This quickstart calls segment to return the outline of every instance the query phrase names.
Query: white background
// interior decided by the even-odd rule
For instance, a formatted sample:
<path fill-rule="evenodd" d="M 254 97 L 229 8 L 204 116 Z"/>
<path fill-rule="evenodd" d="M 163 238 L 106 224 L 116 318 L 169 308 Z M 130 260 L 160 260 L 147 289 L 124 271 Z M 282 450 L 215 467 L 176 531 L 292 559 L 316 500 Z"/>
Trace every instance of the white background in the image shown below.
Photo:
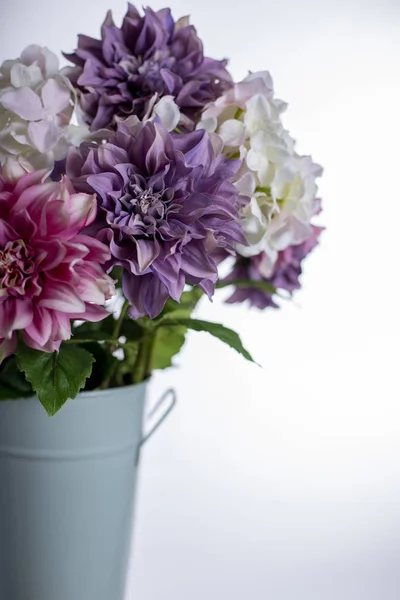
<path fill-rule="evenodd" d="M 211 57 L 229 56 L 234 78 L 242 78 L 248 70 L 270 69 L 274 78 L 277 96 L 290 102 L 285 124 L 299 141 L 298 149 L 326 167 L 320 188 L 324 204 L 323 222 L 327 227 L 320 246 L 306 264 L 302 291 L 278 312 L 225 306 L 219 296 L 212 305 L 204 301 L 197 315 L 235 327 L 263 368 L 254 367 L 205 334 L 191 334 L 175 370 L 155 375 L 151 390 L 154 399 L 170 384 L 178 390 L 180 406 L 143 452 L 135 545 L 129 600 L 394 600 L 400 599 L 400 401 L 398 377 L 400 327 L 399 310 L 400 146 L 400 3 L 396 0 L 280 0 L 248 0 L 239 3 L 226 0 L 171 0 L 175 17 L 190 13 Z M 0 60 L 17 56 L 26 44 L 36 42 L 57 51 L 74 49 L 78 32 L 96 36 L 110 0 L 2 0 Z M 113 10 L 118 22 L 125 10 L 125 2 L 115 0 Z M 155 0 L 151 7 L 162 8 L 163 2 Z"/>

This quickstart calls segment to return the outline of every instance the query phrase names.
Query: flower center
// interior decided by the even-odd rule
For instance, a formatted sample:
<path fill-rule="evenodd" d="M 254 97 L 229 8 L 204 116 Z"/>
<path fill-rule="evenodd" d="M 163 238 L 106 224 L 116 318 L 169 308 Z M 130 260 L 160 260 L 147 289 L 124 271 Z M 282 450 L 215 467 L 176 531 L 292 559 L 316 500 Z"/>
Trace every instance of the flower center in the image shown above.
<path fill-rule="evenodd" d="M 126 211 L 133 215 L 137 216 L 136 221 L 139 220 L 148 226 L 154 225 L 165 218 L 169 203 L 172 199 L 174 194 L 172 189 L 165 189 L 163 185 L 152 185 L 139 175 L 132 175 L 130 181 L 125 185 L 124 192 L 120 200 Z"/>
<path fill-rule="evenodd" d="M 132 205 L 138 206 L 142 214 L 143 215 L 147 215 L 150 209 L 155 205 L 160 205 L 160 208 L 164 208 L 163 207 L 162 203 L 160 204 L 162 193 L 158 192 L 159 193 L 155 192 L 151 189 L 147 189 L 143 191 L 139 190 L 136 199 L 131 200 Z"/>
<path fill-rule="evenodd" d="M 8 294 L 16 296 L 26 294 L 28 285 L 32 280 L 36 272 L 33 253 L 32 249 L 26 246 L 25 242 L 21 239 L 13 241 L 7 243 L 4 249 L 0 249 L 0 297 Z"/>
<path fill-rule="evenodd" d="M 175 58 L 171 56 L 169 50 L 158 50 L 150 57 L 145 59 L 141 57 L 133 56 L 129 56 L 120 61 L 119 65 L 125 72 L 128 77 L 128 81 L 131 88 L 131 92 L 135 92 L 135 88 L 137 88 L 136 92 L 142 94 L 144 90 L 147 93 L 162 93 L 164 89 L 165 85 L 164 81 L 161 75 L 161 69 L 166 68 L 173 71 L 176 62 Z"/>

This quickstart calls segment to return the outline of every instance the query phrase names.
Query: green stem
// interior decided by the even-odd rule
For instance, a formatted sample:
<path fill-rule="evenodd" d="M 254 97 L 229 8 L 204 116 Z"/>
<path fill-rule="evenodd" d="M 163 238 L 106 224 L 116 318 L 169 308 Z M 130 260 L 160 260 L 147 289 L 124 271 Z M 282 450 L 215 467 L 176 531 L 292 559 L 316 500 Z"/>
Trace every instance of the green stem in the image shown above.
<path fill-rule="evenodd" d="M 123 322 L 130 305 L 129 301 L 125 300 L 124 304 L 123 304 L 119 318 L 116 320 L 115 325 L 113 331 L 113 338 L 118 339 Z"/>
<path fill-rule="evenodd" d="M 134 380 L 135 383 L 140 383 L 144 381 L 150 377 L 151 373 L 151 358 L 153 349 L 154 341 L 154 336 L 152 336 L 144 339 L 139 346 L 138 358 L 135 365 Z"/>

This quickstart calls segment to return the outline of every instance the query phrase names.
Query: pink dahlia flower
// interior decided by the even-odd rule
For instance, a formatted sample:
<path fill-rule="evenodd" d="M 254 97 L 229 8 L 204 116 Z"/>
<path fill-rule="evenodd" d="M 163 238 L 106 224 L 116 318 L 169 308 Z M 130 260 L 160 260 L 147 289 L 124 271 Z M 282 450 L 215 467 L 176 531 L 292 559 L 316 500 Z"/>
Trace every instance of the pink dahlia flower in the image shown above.
<path fill-rule="evenodd" d="M 71 320 L 99 321 L 109 314 L 101 306 L 114 292 L 112 281 L 105 273 L 101 265 L 111 257 L 107 247 L 98 241 L 80 233 L 83 228 L 92 223 L 96 215 L 96 196 L 75 192 L 69 180 L 65 178 L 58 182 L 44 181 L 49 171 L 37 171 L 22 176 L 17 182 L 9 182 L 0 171 L 0 361 L 15 351 L 17 342 L 17 331 L 21 329 L 24 342 L 32 348 L 49 352 L 59 349 L 61 342 L 71 337 Z"/>

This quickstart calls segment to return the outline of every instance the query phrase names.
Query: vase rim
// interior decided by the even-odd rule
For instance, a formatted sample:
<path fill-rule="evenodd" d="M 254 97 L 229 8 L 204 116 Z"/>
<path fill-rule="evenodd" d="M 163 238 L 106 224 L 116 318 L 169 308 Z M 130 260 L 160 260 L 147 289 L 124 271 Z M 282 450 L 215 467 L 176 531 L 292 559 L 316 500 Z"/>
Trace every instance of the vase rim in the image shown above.
<path fill-rule="evenodd" d="M 73 402 L 79 400 L 84 400 L 99 397 L 103 397 L 111 392 L 115 391 L 116 392 L 120 390 L 138 390 L 146 387 L 151 379 L 148 379 L 144 381 L 139 383 L 116 387 L 104 389 L 102 390 L 100 389 L 84 391 L 80 391 L 74 399 L 68 399 L 66 403 Z M 28 397 L 17 398 L 1 401 L 2 405 L 9 402 L 16 403 L 14 402 L 26 401 L 39 400 L 36 394 Z"/>
<path fill-rule="evenodd" d="M 134 389 L 136 390 L 147 386 L 149 382 L 149 379 L 142 382 L 128 385 L 104 389 L 100 389 L 84 391 L 80 391 L 74 400 L 81 398 L 87 398 L 94 397 L 100 395 L 105 395 L 105 393 L 109 393 L 114 391 Z"/>

